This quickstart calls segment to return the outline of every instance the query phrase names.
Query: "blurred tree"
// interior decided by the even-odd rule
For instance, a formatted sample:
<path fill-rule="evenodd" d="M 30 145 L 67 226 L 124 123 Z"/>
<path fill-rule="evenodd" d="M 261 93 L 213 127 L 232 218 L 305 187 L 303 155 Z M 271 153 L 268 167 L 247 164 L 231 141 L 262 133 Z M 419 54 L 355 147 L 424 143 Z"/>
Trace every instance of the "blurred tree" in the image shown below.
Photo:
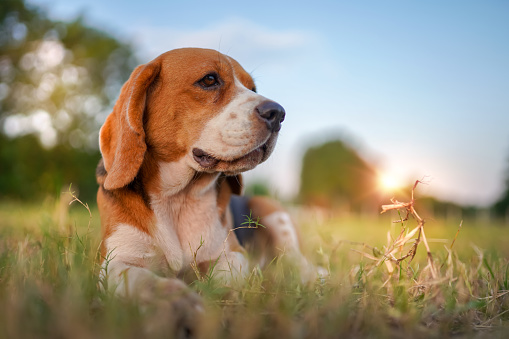
<path fill-rule="evenodd" d="M 51 21 L 42 10 L 26 4 L 24 0 L 2 0 L 0 7 L 0 133 L 6 135 L 0 138 L 0 150 L 2 162 L 0 169 L 2 196 L 17 196 L 23 198 L 37 195 L 40 187 L 29 189 L 20 186 L 38 184 L 41 180 L 33 180 L 36 175 L 51 176 L 58 174 L 62 183 L 69 182 L 71 177 L 83 183 L 94 177 L 94 171 L 76 175 L 89 166 L 81 162 L 87 159 L 95 164 L 100 157 L 97 148 L 99 127 L 109 112 L 122 86 L 137 62 L 130 46 L 101 31 L 87 26 L 81 17 L 71 22 Z M 59 153 L 66 156 L 64 167 L 56 167 L 55 157 Z M 35 137 L 16 140 L 21 137 L 31 135 Z M 40 141 L 46 153 L 34 140 Z M 23 171 L 15 170 L 20 166 L 25 166 Z M 84 158 L 76 159 L 75 154 L 80 154 Z M 9 180 L 16 184 L 4 185 Z M 8 175 L 18 176 L 9 179 Z"/>
<path fill-rule="evenodd" d="M 495 214 L 496 215 L 500 217 L 505 217 L 508 221 L 509 219 L 509 165 L 506 170 L 505 177 L 505 189 L 500 198 L 492 207 L 492 209 Z"/>
<path fill-rule="evenodd" d="M 0 116 L 3 132 L 11 138 L 28 134 L 37 134 L 44 147 L 49 148 L 57 144 L 67 144 L 75 148 L 97 149 L 97 128 L 103 122 L 114 99 L 135 65 L 136 61 L 129 45 L 123 43 L 103 32 L 86 26 L 81 17 L 69 23 L 51 21 L 40 9 L 28 7 L 23 0 L 3 0 L 0 9 Z"/>
<path fill-rule="evenodd" d="M 377 178 L 376 171 L 359 156 L 356 151 L 342 141 L 336 140 L 308 149 L 303 158 L 299 198 L 303 203 L 330 208 L 338 208 L 356 211 L 377 211 L 379 200 L 377 193 Z"/>
<path fill-rule="evenodd" d="M 419 196 L 416 199 L 421 216 L 434 219 L 439 218 L 448 218 L 456 221 L 459 223 L 462 218 L 467 218 L 471 219 L 479 215 L 480 211 L 479 207 L 473 206 L 466 206 L 447 201 L 443 201 L 434 197 L 428 196 L 423 197 Z M 408 198 L 403 201 L 409 201 L 409 196 Z M 407 190 L 410 191 L 411 187 Z"/>
<path fill-rule="evenodd" d="M 255 181 L 245 187 L 245 191 L 244 194 L 250 196 L 269 196 L 271 195 L 269 187 L 267 182 L 266 181 L 262 181 L 258 180 L 260 181 Z"/>
<path fill-rule="evenodd" d="M 58 145 L 50 149 L 42 148 L 35 135 L 28 135 L 7 141 L 5 135 L 0 135 L 0 190 L 2 198 L 30 200 L 42 198 L 48 195 L 57 196 L 62 192 L 67 192 L 72 182 L 72 190 L 79 194 L 81 200 L 90 204 L 94 202 L 97 189 L 95 177 L 95 169 L 100 155 L 95 152 L 70 148 L 63 145 Z"/>

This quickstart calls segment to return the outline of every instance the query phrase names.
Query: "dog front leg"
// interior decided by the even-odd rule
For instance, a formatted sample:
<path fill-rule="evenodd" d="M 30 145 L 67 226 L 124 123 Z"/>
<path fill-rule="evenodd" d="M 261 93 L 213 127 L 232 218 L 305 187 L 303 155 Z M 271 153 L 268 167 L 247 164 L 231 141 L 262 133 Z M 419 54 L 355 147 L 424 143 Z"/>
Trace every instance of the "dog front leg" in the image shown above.
<path fill-rule="evenodd" d="M 171 333 L 176 338 L 187 338 L 198 330 L 199 319 L 203 314 L 204 310 L 201 297 L 190 289 L 184 282 L 176 278 L 168 278 L 159 276 L 146 268 L 134 266 L 117 259 L 113 259 L 103 265 L 101 276 L 104 287 L 118 296 L 134 300 L 137 302 L 142 312 L 151 315 L 147 320 L 145 327 L 146 334 L 158 335 Z"/>
<path fill-rule="evenodd" d="M 170 298 L 174 295 L 179 296 L 191 295 L 191 292 L 184 282 L 176 278 L 161 277 L 147 268 L 131 265 L 120 259 L 115 258 L 104 263 L 101 275 L 101 279 L 104 287 L 111 292 L 120 297 L 130 298 L 144 302 L 148 302 L 156 298 L 160 294 Z M 191 296 L 191 301 L 195 298 Z"/>
<path fill-rule="evenodd" d="M 100 275 L 103 288 L 120 297 L 128 298 L 137 302 L 142 310 L 154 310 L 160 316 L 151 318 L 155 322 L 149 325 L 147 331 L 160 331 L 153 329 L 172 328 L 179 332 L 185 333 L 194 331 L 198 319 L 203 312 L 202 299 L 182 281 L 174 277 L 166 277 L 158 275 L 150 269 L 163 270 L 170 268 L 164 264 L 166 262 L 158 251 L 151 237 L 126 224 L 119 224 L 111 235 L 104 242 L 106 257 L 103 263 Z"/>

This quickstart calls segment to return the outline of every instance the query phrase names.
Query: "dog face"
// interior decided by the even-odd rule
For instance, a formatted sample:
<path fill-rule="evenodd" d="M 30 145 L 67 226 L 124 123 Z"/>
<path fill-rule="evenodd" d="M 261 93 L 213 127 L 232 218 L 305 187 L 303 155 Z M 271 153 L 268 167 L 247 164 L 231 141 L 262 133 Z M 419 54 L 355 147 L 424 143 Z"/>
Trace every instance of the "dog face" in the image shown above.
<path fill-rule="evenodd" d="M 165 53 L 149 63 L 138 67 L 124 86 L 113 112 L 108 118 L 101 130 L 100 145 L 105 167 L 108 174 L 104 183 L 105 188 L 110 189 L 125 186 L 133 180 L 139 170 L 148 149 L 156 161 L 166 163 L 179 162 L 198 172 L 222 172 L 232 175 L 251 169 L 268 158 L 274 147 L 285 113 L 280 105 L 256 93 L 253 79 L 235 60 L 216 51 L 200 49 L 180 49 Z"/>

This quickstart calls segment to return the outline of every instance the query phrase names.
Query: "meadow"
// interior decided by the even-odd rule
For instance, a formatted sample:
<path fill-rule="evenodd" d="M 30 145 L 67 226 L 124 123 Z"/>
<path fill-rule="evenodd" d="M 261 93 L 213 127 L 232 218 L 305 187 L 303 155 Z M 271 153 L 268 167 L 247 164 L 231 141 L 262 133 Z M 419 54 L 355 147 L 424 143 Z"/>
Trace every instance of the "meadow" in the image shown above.
<path fill-rule="evenodd" d="M 206 314 L 198 320 L 196 337 L 203 338 L 433 338 L 507 337 L 509 332 L 509 247 L 508 226 L 501 222 L 481 220 L 428 220 L 424 226 L 435 270 L 432 275 L 425 249 L 421 241 L 412 262 L 409 257 L 396 264 L 388 264 L 383 259 L 388 245 L 417 226 L 415 220 L 393 223 L 402 216 L 394 211 L 378 216 L 345 216 L 338 218 L 319 218 L 311 212 L 306 213 L 296 210 L 295 216 L 300 224 L 303 250 L 311 261 L 328 269 L 331 276 L 303 285 L 293 267 L 282 258 L 273 260 L 267 267 L 253 269 L 244 287 L 234 290 L 218 285 L 206 275 L 191 284 L 191 288 L 204 298 Z M 0 207 L 0 338 L 109 338 L 170 337 L 175 323 L 172 313 L 164 309 L 139 307 L 131 301 L 118 299 L 98 288 L 100 225 L 97 208 L 88 210 L 76 201 L 69 208 L 70 195 L 63 194 L 59 199 L 49 198 L 39 203 L 1 202 Z M 414 243 L 415 235 L 398 245 L 393 253 L 395 259 L 404 257 Z"/>

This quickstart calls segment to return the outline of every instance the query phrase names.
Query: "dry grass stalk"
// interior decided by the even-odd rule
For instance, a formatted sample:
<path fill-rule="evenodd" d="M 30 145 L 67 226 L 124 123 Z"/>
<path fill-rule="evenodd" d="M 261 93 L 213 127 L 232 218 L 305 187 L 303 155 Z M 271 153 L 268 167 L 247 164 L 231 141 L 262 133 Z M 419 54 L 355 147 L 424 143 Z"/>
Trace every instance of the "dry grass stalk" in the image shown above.
<path fill-rule="evenodd" d="M 387 268 L 389 273 L 392 274 L 394 270 L 394 265 L 399 266 L 401 262 L 409 258 L 409 263 L 414 259 L 419 243 L 423 242 L 427 252 L 427 265 L 423 270 L 429 270 L 433 280 L 438 277 L 437 272 L 434 266 L 432 256 L 424 230 L 425 220 L 419 216 L 414 206 L 415 205 L 414 192 L 417 186 L 421 181 L 417 180 L 414 185 L 411 192 L 411 200 L 408 202 L 400 202 L 395 199 L 391 199 L 392 204 L 382 205 L 382 214 L 388 211 L 395 210 L 399 211 L 402 210 L 406 211 L 405 217 L 394 222 L 402 223 L 408 220 L 411 215 L 417 222 L 417 226 L 409 232 L 405 234 L 406 229 L 404 226 L 397 238 L 393 240 L 389 232 L 387 237 L 388 239 L 388 244 L 382 256 L 378 258 L 366 253 L 359 251 L 355 251 L 360 253 L 367 258 L 376 261 L 376 267 L 384 263 Z M 411 245 L 406 254 L 402 254 L 406 245 Z M 400 254 L 399 258 L 397 257 L 398 251 Z M 417 234 L 416 238 L 413 237 Z"/>
<path fill-rule="evenodd" d="M 204 277 L 202 275 L 198 266 L 197 257 L 198 252 L 202 247 L 204 243 L 203 238 L 201 238 L 200 241 L 200 245 L 193 251 L 191 244 L 189 242 L 189 246 L 192 254 L 193 254 L 193 258 L 190 264 L 191 267 L 196 276 L 199 281 L 203 281 L 204 279 Z"/>
<path fill-rule="evenodd" d="M 70 185 L 67 193 L 72 197 L 72 200 L 68 203 L 69 206 L 75 202 L 77 202 L 83 206 L 85 207 L 89 214 L 89 219 L 87 227 L 87 233 L 90 232 L 90 228 L 92 219 L 92 213 L 88 205 L 88 203 L 83 203 L 76 195 L 74 191 L 72 191 L 72 185 Z"/>

